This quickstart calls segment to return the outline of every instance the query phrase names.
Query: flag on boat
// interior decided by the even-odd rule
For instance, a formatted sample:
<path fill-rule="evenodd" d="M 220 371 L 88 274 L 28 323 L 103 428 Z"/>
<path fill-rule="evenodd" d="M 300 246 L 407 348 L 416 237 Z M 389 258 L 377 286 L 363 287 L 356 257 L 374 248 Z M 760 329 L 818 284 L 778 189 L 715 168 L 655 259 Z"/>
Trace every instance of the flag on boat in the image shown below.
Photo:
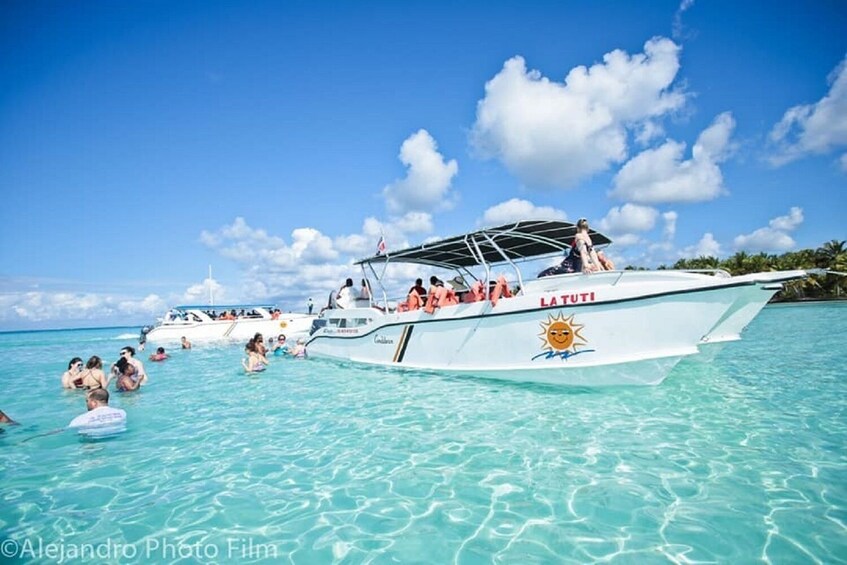
<path fill-rule="evenodd" d="M 377 245 L 376 255 L 381 255 L 385 253 L 386 249 L 386 245 L 385 241 L 384 236 L 380 236 Z"/>

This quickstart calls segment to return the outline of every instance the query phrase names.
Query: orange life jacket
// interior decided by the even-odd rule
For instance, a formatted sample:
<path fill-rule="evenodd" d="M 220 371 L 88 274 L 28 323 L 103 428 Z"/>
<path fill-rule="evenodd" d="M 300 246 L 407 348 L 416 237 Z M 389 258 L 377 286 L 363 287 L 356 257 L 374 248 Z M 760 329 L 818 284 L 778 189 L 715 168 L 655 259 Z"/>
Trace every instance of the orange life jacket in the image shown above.
<path fill-rule="evenodd" d="M 495 307 L 501 296 L 507 298 L 512 296 L 511 292 L 506 281 L 505 276 L 501 275 L 498 278 L 495 286 L 491 293 L 490 299 L 493 307 L 494 305 Z"/>

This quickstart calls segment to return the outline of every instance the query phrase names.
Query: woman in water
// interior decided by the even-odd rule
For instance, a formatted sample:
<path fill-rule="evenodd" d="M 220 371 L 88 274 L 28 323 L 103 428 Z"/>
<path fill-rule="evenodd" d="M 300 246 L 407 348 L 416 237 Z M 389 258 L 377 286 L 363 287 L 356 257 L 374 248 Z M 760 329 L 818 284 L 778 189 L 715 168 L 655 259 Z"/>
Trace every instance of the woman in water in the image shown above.
<path fill-rule="evenodd" d="M 287 354 L 288 350 L 286 343 L 287 338 L 286 338 L 285 334 L 279 334 L 278 338 L 272 349 L 272 353 L 277 356 Z"/>
<path fill-rule="evenodd" d="M 63 374 L 61 380 L 63 388 L 68 389 L 79 389 L 83 388 L 83 381 L 81 376 L 83 364 L 82 359 L 78 357 L 74 357 L 68 364 L 68 369 Z"/>
<path fill-rule="evenodd" d="M 256 342 L 252 340 L 248 342 L 246 349 L 248 357 L 242 361 L 242 365 L 247 372 L 250 373 L 260 372 L 265 370 L 267 366 L 267 359 L 258 351 Z"/>
<path fill-rule="evenodd" d="M 122 373 L 117 378 L 116 387 L 119 392 L 128 392 L 138 390 L 140 387 L 140 383 L 141 379 L 138 378 L 138 371 L 136 367 L 130 363 L 127 362 L 122 365 Z"/>
<path fill-rule="evenodd" d="M 256 347 L 257 352 L 262 356 L 266 355 L 267 349 L 264 343 L 264 339 L 262 333 L 256 333 L 254 336 L 253 341 Z"/>
<path fill-rule="evenodd" d="M 295 358 L 299 358 L 302 359 L 307 357 L 307 353 L 304 338 L 299 338 L 296 344 L 290 351 L 290 355 Z"/>
<path fill-rule="evenodd" d="M 86 364 L 86 369 L 81 372 L 80 376 L 82 380 L 82 388 L 89 390 L 94 390 L 100 388 L 107 389 L 109 380 L 105 375 L 102 369 L 102 359 L 95 355 L 90 358 Z"/>

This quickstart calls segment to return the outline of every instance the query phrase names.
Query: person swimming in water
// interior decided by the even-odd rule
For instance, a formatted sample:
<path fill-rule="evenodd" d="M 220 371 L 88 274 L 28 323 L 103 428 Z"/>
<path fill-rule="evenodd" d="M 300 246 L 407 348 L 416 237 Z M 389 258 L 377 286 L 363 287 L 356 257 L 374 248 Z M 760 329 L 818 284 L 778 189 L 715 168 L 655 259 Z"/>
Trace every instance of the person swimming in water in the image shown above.
<path fill-rule="evenodd" d="M 169 358 L 165 351 L 164 347 L 158 347 L 156 353 L 149 356 L 149 360 L 155 362 L 163 361 Z"/>

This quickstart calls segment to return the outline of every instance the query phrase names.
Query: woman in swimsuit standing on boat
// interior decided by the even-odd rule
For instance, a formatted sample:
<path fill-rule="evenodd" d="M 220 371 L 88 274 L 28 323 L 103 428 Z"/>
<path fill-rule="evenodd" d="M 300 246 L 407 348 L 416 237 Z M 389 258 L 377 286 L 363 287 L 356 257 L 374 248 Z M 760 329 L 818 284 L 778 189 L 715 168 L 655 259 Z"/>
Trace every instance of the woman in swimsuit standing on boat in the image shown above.
<path fill-rule="evenodd" d="M 69 361 L 68 368 L 63 374 L 61 380 L 63 388 L 68 389 L 79 389 L 83 388 L 83 384 L 81 375 L 83 363 L 81 358 L 75 357 Z"/>
<path fill-rule="evenodd" d="M 582 265 L 582 272 L 586 273 L 604 271 L 605 269 L 598 256 L 597 252 L 594 250 L 593 243 L 589 234 L 589 226 L 586 218 L 580 218 L 576 224 L 577 230 L 573 241 L 573 245 L 581 259 Z"/>

